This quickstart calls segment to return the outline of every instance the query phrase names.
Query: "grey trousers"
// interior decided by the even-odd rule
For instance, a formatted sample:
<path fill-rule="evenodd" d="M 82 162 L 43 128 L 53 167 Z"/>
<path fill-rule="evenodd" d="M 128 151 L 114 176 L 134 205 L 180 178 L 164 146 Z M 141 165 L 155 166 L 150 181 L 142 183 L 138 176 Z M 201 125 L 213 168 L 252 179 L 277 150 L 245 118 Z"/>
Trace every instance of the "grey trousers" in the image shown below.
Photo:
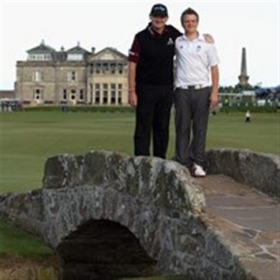
<path fill-rule="evenodd" d="M 174 95 L 175 107 L 175 116 L 176 138 L 176 160 L 188 168 L 191 168 L 194 163 L 205 166 L 205 147 L 209 113 L 210 102 L 209 100 L 211 91 L 209 87 L 197 90 L 193 89 L 183 89 L 177 88 Z M 191 129 L 192 131 L 192 141 L 191 138 Z"/>

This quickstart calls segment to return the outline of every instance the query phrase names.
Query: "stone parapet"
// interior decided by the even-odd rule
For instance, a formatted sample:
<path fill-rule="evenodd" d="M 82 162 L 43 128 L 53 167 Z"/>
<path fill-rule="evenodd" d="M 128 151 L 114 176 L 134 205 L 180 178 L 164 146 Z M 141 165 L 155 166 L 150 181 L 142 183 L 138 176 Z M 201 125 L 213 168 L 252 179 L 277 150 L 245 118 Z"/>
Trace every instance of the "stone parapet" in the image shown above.
<path fill-rule="evenodd" d="M 280 197 L 280 157 L 276 155 L 271 154 L 259 153 L 248 150 L 226 149 L 212 149 L 207 152 L 208 172 L 210 174 L 218 174 L 220 173 L 231 177 L 237 181 L 243 183 L 250 185 L 271 196 Z"/>

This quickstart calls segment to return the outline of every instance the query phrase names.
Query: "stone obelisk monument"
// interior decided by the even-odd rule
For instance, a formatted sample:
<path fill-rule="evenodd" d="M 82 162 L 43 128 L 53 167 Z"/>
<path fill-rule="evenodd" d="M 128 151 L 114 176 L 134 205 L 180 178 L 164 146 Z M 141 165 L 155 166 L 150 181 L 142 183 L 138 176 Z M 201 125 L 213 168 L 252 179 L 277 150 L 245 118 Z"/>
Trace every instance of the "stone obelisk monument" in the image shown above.
<path fill-rule="evenodd" d="M 249 76 L 247 74 L 247 68 L 246 53 L 246 49 L 244 48 L 242 48 L 242 52 L 241 69 L 241 73 L 239 77 L 238 76 L 239 82 L 239 84 L 237 85 L 244 87 L 249 85 L 248 80 L 249 80 Z"/>

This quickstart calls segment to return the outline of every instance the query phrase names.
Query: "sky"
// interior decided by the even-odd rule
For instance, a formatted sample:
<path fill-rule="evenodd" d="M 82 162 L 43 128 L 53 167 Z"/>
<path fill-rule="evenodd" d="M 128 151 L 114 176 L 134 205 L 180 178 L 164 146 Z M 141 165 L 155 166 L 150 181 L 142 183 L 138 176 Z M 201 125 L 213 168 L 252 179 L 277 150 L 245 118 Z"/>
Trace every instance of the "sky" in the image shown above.
<path fill-rule="evenodd" d="M 181 13 L 188 7 L 195 9 L 200 15 L 199 32 L 211 34 L 214 38 L 221 62 L 219 66 L 220 70 L 220 85 L 225 86 L 238 84 L 238 76 L 241 70 L 241 56 L 242 48 L 246 47 L 247 57 L 247 70 L 250 77 L 249 81 L 250 85 L 260 85 L 264 87 L 280 85 L 280 19 L 280 0 L 246 1 L 233 0 L 207 1 L 173 1 L 169 0 L 161 1 L 109 1 L 83 0 L 79 1 L 53 0 L 45 1 L 41 0 L 31 1 L 20 0 L 14 1 L 0 0 L 0 90 L 7 89 L 13 89 L 16 76 L 16 62 L 26 60 L 27 56 L 26 51 L 39 45 L 42 40 L 48 45 L 59 51 L 62 45 L 66 50 L 76 46 L 79 41 L 81 46 L 89 51 L 95 46 L 97 52 L 106 47 L 113 47 L 127 55 L 135 34 L 146 27 L 149 21 L 149 14 L 153 4 L 162 3 L 167 6 L 169 13 L 168 23 L 183 31 L 180 22 Z"/>

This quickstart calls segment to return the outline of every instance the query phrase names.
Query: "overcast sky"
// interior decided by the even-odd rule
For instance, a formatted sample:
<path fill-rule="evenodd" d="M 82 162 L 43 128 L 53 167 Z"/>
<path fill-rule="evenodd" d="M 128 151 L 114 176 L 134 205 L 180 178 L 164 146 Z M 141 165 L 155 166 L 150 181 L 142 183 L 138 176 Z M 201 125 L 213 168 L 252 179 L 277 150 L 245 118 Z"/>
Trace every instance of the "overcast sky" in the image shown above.
<path fill-rule="evenodd" d="M 27 56 L 26 51 L 40 44 L 43 38 L 46 44 L 58 50 L 63 46 L 67 49 L 74 47 L 79 40 L 82 47 L 90 51 L 93 46 L 98 51 L 108 46 L 113 47 L 126 54 L 136 33 L 146 27 L 149 20 L 148 16 L 152 5 L 161 1 L 96 1 L 92 0 L 84 1 L 45 1 L 41 0 L 33 1 L 13 1 L 1 0 L 1 21 L 0 70 L 1 76 L 0 89 L 13 89 L 16 71 L 15 65 L 17 60 L 25 60 Z M 216 1 L 174 1 L 168 0 L 160 2 L 168 7 L 170 17 L 168 23 L 182 30 L 180 23 L 180 15 L 185 8 L 192 7 L 200 14 L 200 23 L 199 28 L 200 32 L 213 34 L 221 61 L 220 68 L 221 74 L 220 85 L 235 85 L 238 81 L 237 77 L 240 73 L 242 47 L 246 47 L 247 53 L 247 63 L 248 73 L 250 77 L 249 81 L 253 86 L 261 82 L 263 86 L 274 86 L 280 83 L 280 54 L 279 37 L 280 31 L 279 12 L 280 8 L 279 0 L 251 1 L 224 0 Z"/>

